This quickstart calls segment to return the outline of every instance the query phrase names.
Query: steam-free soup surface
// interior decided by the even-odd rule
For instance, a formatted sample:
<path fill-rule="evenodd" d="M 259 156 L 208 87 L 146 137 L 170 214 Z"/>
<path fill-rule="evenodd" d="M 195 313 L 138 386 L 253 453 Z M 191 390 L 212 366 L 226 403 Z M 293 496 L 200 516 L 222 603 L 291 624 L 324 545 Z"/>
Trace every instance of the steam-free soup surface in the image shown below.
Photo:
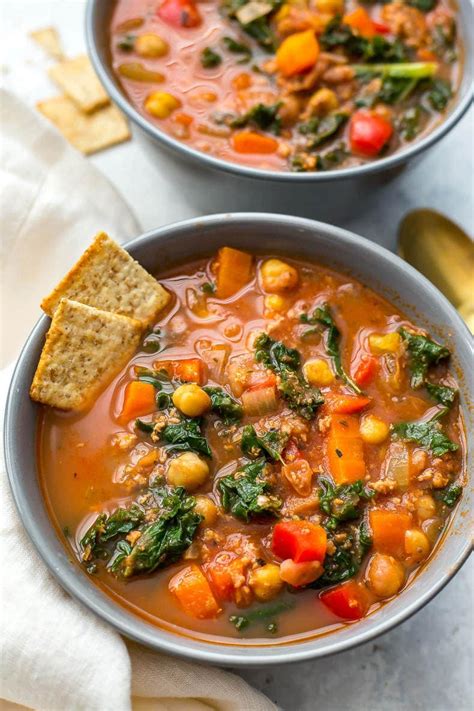
<path fill-rule="evenodd" d="M 276 257 L 257 258 L 224 248 L 214 258 L 183 267 L 159 280 L 173 295 L 172 305 L 143 341 L 142 348 L 86 414 L 76 415 L 45 409 L 40 418 L 39 456 L 42 484 L 51 514 L 87 575 L 123 605 L 161 626 L 202 637 L 275 642 L 328 631 L 362 618 L 402 591 L 433 551 L 460 494 L 463 475 L 463 438 L 456 383 L 449 371 L 449 351 L 409 321 L 398 309 L 353 279 L 315 264 Z"/>

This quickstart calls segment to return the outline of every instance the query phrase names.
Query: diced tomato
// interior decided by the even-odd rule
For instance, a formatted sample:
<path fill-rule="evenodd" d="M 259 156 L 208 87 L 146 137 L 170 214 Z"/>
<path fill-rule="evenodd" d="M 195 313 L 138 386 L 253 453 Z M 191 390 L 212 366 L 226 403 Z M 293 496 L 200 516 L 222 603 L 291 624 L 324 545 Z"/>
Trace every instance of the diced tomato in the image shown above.
<path fill-rule="evenodd" d="M 374 378 L 378 369 L 378 360 L 376 357 L 365 354 L 363 354 L 360 358 L 359 362 L 353 376 L 356 383 L 361 387 L 368 385 Z"/>
<path fill-rule="evenodd" d="M 157 13 L 160 18 L 170 24 L 179 27 L 196 27 L 201 23 L 202 19 L 197 7 L 193 0 L 165 0 L 158 8 Z"/>
<path fill-rule="evenodd" d="M 365 110 L 359 110 L 352 115 L 349 127 L 349 137 L 352 152 L 365 157 L 373 157 L 379 154 L 391 137 L 393 133 L 393 128 L 390 122 L 375 113 Z"/>
<path fill-rule="evenodd" d="M 283 559 L 291 558 L 295 562 L 317 561 L 322 562 L 326 554 L 327 540 L 326 532 L 321 526 L 305 521 L 289 521 L 276 524 L 273 531 L 272 548 L 273 552 L 279 557 Z"/>
<path fill-rule="evenodd" d="M 360 412 L 371 403 L 371 398 L 361 396 L 339 395 L 340 396 L 328 397 L 327 402 L 327 408 L 329 412 L 337 414 L 351 414 Z"/>
<path fill-rule="evenodd" d="M 389 34 L 391 31 L 389 26 L 382 22 L 374 20 L 373 23 L 376 33 L 381 34 Z"/>
<path fill-rule="evenodd" d="M 290 439 L 288 443 L 284 449 L 282 455 L 282 457 L 286 463 L 292 462 L 302 458 L 302 453 L 298 448 L 296 443 L 294 439 Z"/>
<path fill-rule="evenodd" d="M 368 610 L 369 605 L 366 591 L 363 585 L 354 581 L 349 581 L 345 583 L 320 594 L 319 598 L 328 609 L 340 618 L 348 620 L 358 620 L 365 616 Z"/>

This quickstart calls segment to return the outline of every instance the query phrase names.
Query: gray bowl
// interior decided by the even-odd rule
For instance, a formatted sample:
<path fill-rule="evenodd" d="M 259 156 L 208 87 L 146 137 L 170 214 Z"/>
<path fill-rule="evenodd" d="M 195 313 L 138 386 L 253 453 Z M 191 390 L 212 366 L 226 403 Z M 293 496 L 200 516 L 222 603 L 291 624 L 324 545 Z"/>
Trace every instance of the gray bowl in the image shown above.
<path fill-rule="evenodd" d="M 43 316 L 32 331 L 20 356 L 11 383 L 5 417 L 5 448 L 7 469 L 16 505 L 29 536 L 52 573 L 68 592 L 126 636 L 158 650 L 204 662 L 235 666 L 267 665 L 325 656 L 368 641 L 403 621 L 423 606 L 450 580 L 470 553 L 469 518 L 471 490 L 467 487 L 444 539 L 429 563 L 406 590 L 391 602 L 365 619 L 326 636 L 321 636 L 297 643 L 279 645 L 277 639 L 266 646 L 216 644 L 174 635 L 150 624 L 117 605 L 99 589 L 79 567 L 59 540 L 45 507 L 38 480 L 36 457 L 37 406 L 30 400 L 28 393 L 50 320 Z M 294 255 L 334 267 L 359 279 L 403 309 L 416 323 L 427 328 L 445 342 L 453 351 L 453 365 L 458 375 L 467 431 L 473 433 L 473 414 L 469 407 L 469 384 L 462 373 L 469 373 L 472 362 L 472 346 L 470 334 L 455 310 L 436 288 L 416 271 L 390 252 L 348 231 L 321 223 L 294 217 L 255 213 L 242 213 L 213 216 L 190 220 L 147 233 L 125 245 L 130 253 L 146 268 L 159 276 L 159 270 L 215 253 L 224 244 L 252 251 Z"/>
<path fill-rule="evenodd" d="M 472 0 L 459 0 L 459 30 L 465 51 L 463 79 L 456 100 L 445 119 L 430 133 L 399 151 L 386 157 L 361 165 L 344 169 L 322 172 L 297 173 L 286 171 L 281 172 L 253 168 L 217 158 L 197 150 L 176 139 L 162 131 L 138 112 L 124 93 L 111 67 L 109 45 L 109 27 L 116 0 L 88 0 L 86 12 L 86 36 L 89 54 L 96 71 L 106 91 L 114 102 L 147 136 L 164 147 L 178 152 L 183 159 L 191 160 L 209 168 L 227 172 L 242 177 L 294 183 L 322 183 L 367 177 L 382 171 L 392 171 L 421 153 L 439 140 L 451 130 L 461 118 L 471 103 L 473 98 L 474 24 Z"/>

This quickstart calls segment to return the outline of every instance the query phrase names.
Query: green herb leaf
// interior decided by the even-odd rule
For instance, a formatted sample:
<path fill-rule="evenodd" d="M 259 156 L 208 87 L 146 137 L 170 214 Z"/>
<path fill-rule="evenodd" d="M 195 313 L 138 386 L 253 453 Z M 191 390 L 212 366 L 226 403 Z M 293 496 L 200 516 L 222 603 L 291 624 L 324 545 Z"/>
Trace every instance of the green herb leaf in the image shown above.
<path fill-rule="evenodd" d="M 219 387 L 209 386 L 203 388 L 211 399 L 211 408 L 222 420 L 226 424 L 232 424 L 239 421 L 242 417 L 243 413 L 242 407 L 227 391 Z"/>
<path fill-rule="evenodd" d="M 281 507 L 282 503 L 278 497 L 270 495 L 271 487 L 265 478 L 266 460 L 262 458 L 245 465 L 235 473 L 219 479 L 217 486 L 224 510 L 247 522 L 256 515 L 265 514 L 276 515 Z"/>
<path fill-rule="evenodd" d="M 447 348 L 424 336 L 412 333 L 404 328 L 400 328 L 399 332 L 406 344 L 409 356 L 409 366 L 412 374 L 411 381 L 412 388 L 417 389 L 421 387 L 424 383 L 429 367 L 437 364 L 442 360 L 449 358 L 451 352 Z"/>
<path fill-rule="evenodd" d="M 300 364 L 301 358 L 297 349 L 287 348 L 283 342 L 274 340 L 267 334 L 262 334 L 255 340 L 255 359 L 263 364 L 279 376 L 277 388 L 288 403 L 289 407 L 308 420 L 314 418 L 317 410 L 324 400 L 319 390 L 310 386 L 300 373 Z"/>
<path fill-rule="evenodd" d="M 201 55 L 201 65 L 205 68 L 213 68 L 219 66 L 222 62 L 222 57 L 211 48 L 207 47 L 202 50 Z"/>
<path fill-rule="evenodd" d="M 442 430 L 440 424 L 435 420 L 431 420 L 426 422 L 403 422 L 392 426 L 392 431 L 395 437 L 405 441 L 414 442 L 426 449 L 431 451 L 435 457 L 441 457 L 449 452 L 454 452 L 459 449 L 459 445 L 451 441 Z"/>

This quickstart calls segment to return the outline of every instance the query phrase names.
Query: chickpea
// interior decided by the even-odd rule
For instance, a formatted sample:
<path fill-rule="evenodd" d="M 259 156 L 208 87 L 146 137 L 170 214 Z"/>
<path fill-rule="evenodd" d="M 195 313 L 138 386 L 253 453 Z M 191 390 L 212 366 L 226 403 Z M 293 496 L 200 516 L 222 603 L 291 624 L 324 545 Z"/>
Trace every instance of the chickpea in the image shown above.
<path fill-rule="evenodd" d="M 270 311 L 279 312 L 283 312 L 287 310 L 289 305 L 287 299 L 280 295 L 276 294 L 272 294 L 265 296 L 264 304 L 266 309 Z"/>
<path fill-rule="evenodd" d="M 251 571 L 248 581 L 249 586 L 251 587 L 257 600 L 262 601 L 270 600 L 278 595 L 283 586 L 283 582 L 280 576 L 280 565 L 269 563 Z"/>
<path fill-rule="evenodd" d="M 281 108 L 280 106 L 278 115 L 284 126 L 292 126 L 298 119 L 301 107 L 299 98 L 295 95 L 291 95 L 291 94 L 284 97 Z"/>
<path fill-rule="evenodd" d="M 417 563 L 420 562 L 427 557 L 430 551 L 430 544 L 426 535 L 421 531 L 417 529 L 410 529 L 405 532 L 404 547 L 409 562 Z"/>
<path fill-rule="evenodd" d="M 368 415 L 363 418 L 359 428 L 361 437 L 363 441 L 369 444 L 380 444 L 388 437 L 389 431 L 388 425 L 381 419 L 373 415 Z"/>
<path fill-rule="evenodd" d="M 306 380 L 312 385 L 317 387 L 330 385 L 335 379 L 335 377 L 328 363 L 321 359 L 317 358 L 308 361 L 303 365 L 303 370 Z"/>
<path fill-rule="evenodd" d="M 192 452 L 186 452 L 171 460 L 166 473 L 166 478 L 169 484 L 176 486 L 182 486 L 189 491 L 193 491 L 203 484 L 208 479 L 209 473 L 209 468 L 207 463 L 196 454 Z"/>
<path fill-rule="evenodd" d="M 377 354 L 382 354 L 386 352 L 396 353 L 399 349 L 401 344 L 401 337 L 398 333 L 394 332 L 393 333 L 383 334 L 371 334 L 369 337 L 369 344 L 372 351 Z"/>
<path fill-rule="evenodd" d="M 319 12 L 325 14 L 335 15 L 339 14 L 343 14 L 344 10 L 344 0 L 316 0 L 316 7 Z"/>
<path fill-rule="evenodd" d="M 399 592 L 403 585 L 405 580 L 405 572 L 401 563 L 391 556 L 383 554 L 377 553 L 372 556 L 369 564 L 367 574 L 367 582 L 372 591 L 380 598 L 387 598 L 392 596 Z"/>
<path fill-rule="evenodd" d="M 308 117 L 315 116 L 324 116 L 337 108 L 339 103 L 336 95 L 333 90 L 326 88 L 321 88 L 314 93 L 309 100 L 305 113 Z"/>
<path fill-rule="evenodd" d="M 315 581 L 317 579 L 323 574 L 324 570 L 320 562 L 318 561 L 312 561 L 297 563 L 290 559 L 285 559 L 280 566 L 280 576 L 283 581 L 295 587 L 300 587 Z"/>
<path fill-rule="evenodd" d="M 214 502 L 207 496 L 200 495 L 196 497 L 196 502 L 194 508 L 195 512 L 202 516 L 203 519 L 200 525 L 203 527 L 207 527 L 211 526 L 216 522 L 218 514 L 218 509 Z"/>
<path fill-rule="evenodd" d="M 416 500 L 415 504 L 417 516 L 419 521 L 422 522 L 435 517 L 436 513 L 436 504 L 434 498 L 429 494 L 425 494 Z"/>
<path fill-rule="evenodd" d="M 141 35 L 136 38 L 134 47 L 136 52 L 142 57 L 153 58 L 161 57 L 167 54 L 169 50 L 169 46 L 167 42 L 158 35 L 153 33 L 148 33 Z"/>
<path fill-rule="evenodd" d="M 299 277 L 297 270 L 293 267 L 278 259 L 269 259 L 262 264 L 261 271 L 261 276 L 264 289 L 268 292 L 273 293 L 285 292 L 293 289 L 298 285 Z"/>
<path fill-rule="evenodd" d="M 157 91 L 151 93 L 146 99 L 144 105 L 146 111 L 157 118 L 164 119 L 169 117 L 174 110 L 181 107 L 181 101 L 171 94 L 164 92 Z"/>
<path fill-rule="evenodd" d="M 211 400 L 209 396 L 201 387 L 194 383 L 188 383 L 180 386 L 176 389 L 172 396 L 173 404 L 184 414 L 189 417 L 197 417 L 203 414 L 211 408 Z"/>

